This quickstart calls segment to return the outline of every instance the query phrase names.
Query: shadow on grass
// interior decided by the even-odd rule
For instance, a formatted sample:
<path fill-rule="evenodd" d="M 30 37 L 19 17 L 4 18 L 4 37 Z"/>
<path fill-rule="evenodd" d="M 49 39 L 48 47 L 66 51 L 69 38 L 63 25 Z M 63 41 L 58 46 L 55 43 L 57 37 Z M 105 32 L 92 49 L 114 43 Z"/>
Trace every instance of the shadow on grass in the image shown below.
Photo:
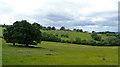
<path fill-rule="evenodd" d="M 35 48 L 46 49 L 41 47 L 30 46 L 18 45 L 12 46 L 14 45 L 9 45 L 7 46 L 15 47 L 19 47 L 30 48 Z"/>

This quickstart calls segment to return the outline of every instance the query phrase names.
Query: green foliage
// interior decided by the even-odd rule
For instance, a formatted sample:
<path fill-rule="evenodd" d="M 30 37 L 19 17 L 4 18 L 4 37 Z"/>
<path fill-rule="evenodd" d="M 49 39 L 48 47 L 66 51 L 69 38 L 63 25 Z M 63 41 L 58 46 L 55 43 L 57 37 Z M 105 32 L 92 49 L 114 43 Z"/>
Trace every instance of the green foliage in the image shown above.
<path fill-rule="evenodd" d="M 32 25 L 36 28 L 38 29 L 42 29 L 42 26 L 39 24 L 34 22 Z"/>
<path fill-rule="evenodd" d="M 60 29 L 61 30 L 65 30 L 65 27 L 62 26 Z"/>
<path fill-rule="evenodd" d="M 91 36 L 94 40 L 100 41 L 101 40 L 101 36 L 97 35 L 97 33 L 92 33 Z"/>
<path fill-rule="evenodd" d="M 21 20 L 23 21 L 17 21 L 12 25 L 8 27 L 4 30 L 4 34 L 2 35 L 4 35 L 4 39 L 7 41 L 5 42 L 14 43 L 12 44 L 17 43 L 22 44 L 26 44 L 27 47 L 29 44 L 38 45 L 36 44 L 41 42 L 41 31 L 37 28 L 35 27 L 25 20 Z"/>
<path fill-rule="evenodd" d="M 61 37 L 65 37 L 68 38 L 70 36 L 67 34 L 61 34 Z"/>
<path fill-rule="evenodd" d="M 88 44 L 91 45 L 95 46 L 96 45 L 96 41 L 92 40 L 88 40 Z"/>
<path fill-rule="evenodd" d="M 120 46 L 120 39 L 119 39 L 115 37 L 111 36 L 106 38 L 105 38 L 103 42 L 104 45 L 109 46 Z"/>
<path fill-rule="evenodd" d="M 73 31 L 76 31 L 76 29 L 73 29 Z"/>
<path fill-rule="evenodd" d="M 75 43 L 80 44 L 81 42 L 81 38 L 77 37 L 75 40 Z"/>
<path fill-rule="evenodd" d="M 56 30 L 56 29 L 53 25 L 52 30 Z"/>
<path fill-rule="evenodd" d="M 119 33 L 115 35 L 119 40 L 120 38 L 120 33 Z"/>
<path fill-rule="evenodd" d="M 50 26 L 45 29 L 47 30 L 52 30 L 52 28 Z"/>
<path fill-rule="evenodd" d="M 42 35 L 42 40 L 44 41 L 48 41 L 59 42 L 62 40 L 55 35 L 49 33 L 43 32 Z"/>
<path fill-rule="evenodd" d="M 66 43 L 66 41 L 65 40 L 61 40 L 61 43 Z"/>
<path fill-rule="evenodd" d="M 92 31 L 92 33 L 95 33 L 95 31 Z"/>
<path fill-rule="evenodd" d="M 83 30 L 81 29 L 77 29 L 76 32 L 83 32 Z"/>
<path fill-rule="evenodd" d="M 42 27 L 42 30 L 46 30 L 46 27 Z"/>

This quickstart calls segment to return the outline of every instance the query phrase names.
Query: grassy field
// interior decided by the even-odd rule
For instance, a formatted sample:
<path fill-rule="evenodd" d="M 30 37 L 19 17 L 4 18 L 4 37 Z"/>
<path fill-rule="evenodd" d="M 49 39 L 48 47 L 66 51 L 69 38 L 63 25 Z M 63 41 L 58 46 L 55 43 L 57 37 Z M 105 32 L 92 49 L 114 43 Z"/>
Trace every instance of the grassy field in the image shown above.
<path fill-rule="evenodd" d="M 118 47 L 114 47 L 100 46 L 93 46 L 73 44 L 66 43 L 52 42 L 42 41 L 41 44 L 39 44 L 33 48 L 14 46 L 13 47 L 11 43 L 5 43 L 5 39 L 4 41 L 1 37 L 0 40 L 3 43 L 0 43 L 0 47 L 2 44 L 2 64 L 5 65 L 117 65 L 118 63 Z M 90 33 L 83 33 L 71 31 L 43 31 L 41 32 L 46 32 L 54 34 L 58 34 L 60 38 L 61 33 L 62 34 L 68 34 L 69 36 L 69 38 L 66 38 L 62 37 L 62 39 L 67 40 L 69 40 L 71 37 L 75 39 L 77 37 L 81 37 L 79 38 L 87 40 L 92 39 L 90 35 Z M 2 30 L 0 30 L 0 33 L 2 37 Z M 100 35 L 104 38 L 107 36 Z M 5 29 L 4 27 L 3 29 Z"/>
<path fill-rule="evenodd" d="M 71 38 L 75 40 L 76 37 L 78 37 L 82 39 L 83 40 L 88 40 L 92 39 L 91 34 L 89 33 L 80 32 L 70 31 L 43 31 L 41 32 L 45 32 L 53 34 L 58 34 L 58 38 L 59 37 L 63 40 L 70 40 Z M 62 37 L 60 36 L 63 34 L 67 34 L 69 37 L 68 38 Z"/>
<path fill-rule="evenodd" d="M 4 43 L 6 42 L 2 39 L 3 42 L 2 47 L 3 48 L 2 51 L 3 52 L 2 57 L 3 55 L 2 60 L 2 64 L 5 65 L 117 65 L 118 63 L 118 47 L 106 47 L 90 46 L 83 45 L 71 44 L 64 43 L 50 42 L 42 41 L 42 43 L 37 45 L 38 46 L 34 46 L 38 48 L 32 48 L 24 47 L 12 46 L 12 44 L 10 43 Z"/>

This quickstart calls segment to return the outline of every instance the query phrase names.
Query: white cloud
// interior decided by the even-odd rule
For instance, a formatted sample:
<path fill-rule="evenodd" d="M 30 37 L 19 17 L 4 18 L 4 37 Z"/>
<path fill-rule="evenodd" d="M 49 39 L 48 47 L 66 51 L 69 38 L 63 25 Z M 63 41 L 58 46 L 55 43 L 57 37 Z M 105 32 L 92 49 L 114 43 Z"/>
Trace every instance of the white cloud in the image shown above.
<path fill-rule="evenodd" d="M 60 27 L 57 25 L 63 25 L 69 27 L 71 27 L 75 25 L 75 24 L 88 24 L 89 26 L 84 27 L 87 31 L 90 27 L 91 28 L 89 24 L 101 25 L 105 23 L 103 22 L 110 22 L 117 23 L 114 21 L 118 21 L 114 18 L 117 18 L 118 5 L 118 1 L 120 0 L 0 0 L 0 15 L 1 13 L 0 20 L 0 24 L 5 24 L 3 23 L 10 24 L 11 24 L 16 21 L 19 20 L 25 19 L 32 23 L 34 22 L 38 22 L 39 23 L 47 26 L 51 24 L 51 25 L 55 25 L 54 24 L 58 27 Z M 59 15 L 64 17 L 64 19 L 68 19 L 69 18 L 70 20 L 65 21 L 61 19 L 62 20 L 56 21 L 54 20 L 54 16 L 53 19 L 53 20 L 48 19 L 48 17 L 46 17 L 50 14 Z M 94 30 L 100 27 L 91 27 L 95 29 L 92 30 Z M 115 30 L 116 27 L 114 27 L 114 30 L 111 28 L 113 32 Z M 110 20 L 110 18 L 113 18 L 113 19 L 114 20 Z M 104 13 L 102 14 L 96 14 L 98 13 Z M 114 13 L 109 13 L 109 12 L 113 12 Z M 80 26 L 82 25 L 78 25 Z M 103 27 L 104 29 L 104 26 Z M 105 28 L 106 30 L 106 27 Z"/>
<path fill-rule="evenodd" d="M 12 22 L 16 21 L 14 18 L 8 15 L 1 15 L 0 20 L 1 18 L 0 22 L 2 22 L 3 25 L 4 23 L 7 24 L 5 23 L 12 25 Z M 2 23 L 0 23 L 0 24 L 1 24 Z"/>
<path fill-rule="evenodd" d="M 91 21 L 94 22 L 101 21 L 105 21 L 106 19 L 99 17 L 95 18 L 92 18 Z"/>

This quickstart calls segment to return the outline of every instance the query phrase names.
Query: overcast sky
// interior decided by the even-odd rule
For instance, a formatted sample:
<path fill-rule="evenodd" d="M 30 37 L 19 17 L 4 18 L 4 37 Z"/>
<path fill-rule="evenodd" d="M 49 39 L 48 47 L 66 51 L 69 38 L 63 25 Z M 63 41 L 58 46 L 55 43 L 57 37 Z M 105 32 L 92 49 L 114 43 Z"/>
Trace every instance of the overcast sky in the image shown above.
<path fill-rule="evenodd" d="M 61 28 L 59 27 L 63 26 L 66 28 L 72 29 L 75 28 L 83 29 L 85 31 L 93 31 L 91 30 L 98 31 L 112 31 L 117 32 L 118 30 L 118 1 L 120 0 L 0 0 L 0 24 L 12 25 L 15 21 L 26 20 L 31 23 L 36 22 L 44 26 L 54 26 L 57 28 Z"/>

